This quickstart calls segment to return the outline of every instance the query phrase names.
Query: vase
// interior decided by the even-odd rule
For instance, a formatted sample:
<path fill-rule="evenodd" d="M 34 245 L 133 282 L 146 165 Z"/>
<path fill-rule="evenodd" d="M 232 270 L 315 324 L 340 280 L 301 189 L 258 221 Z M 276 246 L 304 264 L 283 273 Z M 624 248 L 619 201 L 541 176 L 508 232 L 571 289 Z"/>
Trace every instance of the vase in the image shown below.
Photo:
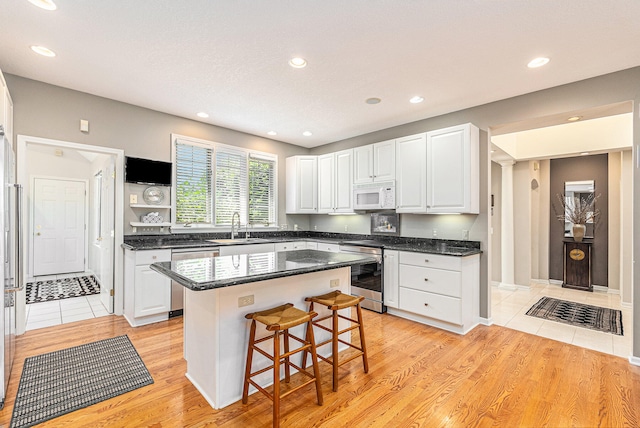
<path fill-rule="evenodd" d="M 573 226 L 573 237 L 575 242 L 581 242 L 583 239 L 586 230 L 586 226 L 582 224 L 576 224 L 574 225 Z"/>

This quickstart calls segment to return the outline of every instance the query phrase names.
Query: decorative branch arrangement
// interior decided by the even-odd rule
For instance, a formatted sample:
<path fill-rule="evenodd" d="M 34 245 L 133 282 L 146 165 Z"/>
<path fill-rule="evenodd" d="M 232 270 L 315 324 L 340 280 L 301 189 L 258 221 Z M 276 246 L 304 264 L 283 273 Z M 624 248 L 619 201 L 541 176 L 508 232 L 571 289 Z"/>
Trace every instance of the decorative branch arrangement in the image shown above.
<path fill-rule="evenodd" d="M 600 194 L 596 195 L 592 193 L 588 195 L 580 197 L 574 197 L 568 200 L 566 199 L 564 195 L 558 194 L 556 195 L 559 203 L 562 210 L 560 214 L 556 208 L 556 215 L 559 221 L 564 222 L 569 221 L 575 225 L 584 225 L 592 222 L 597 224 L 601 212 L 595 207 L 595 203 L 601 195 Z"/>

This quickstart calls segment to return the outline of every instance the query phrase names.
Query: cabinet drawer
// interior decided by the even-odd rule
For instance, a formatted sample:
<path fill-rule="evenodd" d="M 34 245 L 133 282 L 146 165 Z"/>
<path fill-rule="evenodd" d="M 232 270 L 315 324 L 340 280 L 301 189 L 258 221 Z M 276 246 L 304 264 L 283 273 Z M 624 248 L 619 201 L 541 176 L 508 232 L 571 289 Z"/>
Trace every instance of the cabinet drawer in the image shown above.
<path fill-rule="evenodd" d="M 462 266 L 461 257 L 450 256 L 446 256 L 434 254 L 410 252 L 400 252 L 399 257 L 399 263 L 434 268 L 460 271 Z"/>
<path fill-rule="evenodd" d="M 148 265 L 157 262 L 171 261 L 171 250 L 143 250 L 141 251 L 136 251 L 136 265 Z"/>
<path fill-rule="evenodd" d="M 290 251 L 294 249 L 294 242 L 285 242 L 281 243 L 275 243 L 274 247 L 276 252 L 286 251 Z"/>
<path fill-rule="evenodd" d="M 399 290 L 399 305 L 400 309 L 415 313 L 424 316 L 455 324 L 462 325 L 462 319 L 461 300 L 457 298 L 446 296 L 400 287 Z"/>
<path fill-rule="evenodd" d="M 334 252 L 339 252 L 339 246 L 338 244 L 324 243 L 318 243 L 317 246 L 317 250 L 323 251 Z"/>
<path fill-rule="evenodd" d="M 461 297 L 461 273 L 454 271 L 428 268 L 402 264 L 399 269 L 399 285 L 403 287 L 440 294 L 455 297 Z"/>

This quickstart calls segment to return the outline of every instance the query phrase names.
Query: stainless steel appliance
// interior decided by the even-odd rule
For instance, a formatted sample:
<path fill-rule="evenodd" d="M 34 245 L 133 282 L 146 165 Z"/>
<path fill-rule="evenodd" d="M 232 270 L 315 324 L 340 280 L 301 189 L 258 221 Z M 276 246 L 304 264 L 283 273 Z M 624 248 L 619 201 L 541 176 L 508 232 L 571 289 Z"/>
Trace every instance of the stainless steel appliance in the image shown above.
<path fill-rule="evenodd" d="M 204 258 L 219 257 L 219 248 L 191 248 L 189 249 L 176 249 L 172 250 L 172 261 L 198 259 Z M 171 309 L 169 313 L 169 317 L 174 317 L 183 315 L 184 303 L 184 287 L 175 281 L 172 281 L 171 298 Z"/>
<path fill-rule="evenodd" d="M 3 202 L 3 214 L 1 220 L 4 233 L 1 235 L 0 256 L 3 260 L 2 266 L 4 282 L 4 303 L 0 320 L 4 334 L 1 356 L 3 369 L 0 373 L 2 378 L 2 391 L 0 408 L 4 407 L 7 386 L 11 373 L 15 351 L 16 319 L 16 293 L 23 289 L 22 252 L 22 229 L 21 225 L 22 213 L 21 203 L 22 199 L 22 187 L 15 183 L 15 158 L 11 144 L 7 139 L 3 130 L 0 125 L 0 137 L 3 147 L 0 151 L 0 163 L 3 169 L 1 174 L 2 182 L 0 189 L 0 197 Z"/>
<path fill-rule="evenodd" d="M 372 210 L 395 209 L 395 181 L 390 181 L 388 182 L 362 184 L 353 185 L 353 202 L 355 210 Z"/>
<path fill-rule="evenodd" d="M 382 244 L 375 241 L 354 241 L 350 242 L 343 242 L 340 246 L 340 251 L 345 253 L 364 254 L 375 258 L 375 262 L 351 267 L 351 294 L 366 297 L 360 305 L 364 308 L 380 313 L 386 312 L 386 307 L 383 302 L 383 253 Z"/>

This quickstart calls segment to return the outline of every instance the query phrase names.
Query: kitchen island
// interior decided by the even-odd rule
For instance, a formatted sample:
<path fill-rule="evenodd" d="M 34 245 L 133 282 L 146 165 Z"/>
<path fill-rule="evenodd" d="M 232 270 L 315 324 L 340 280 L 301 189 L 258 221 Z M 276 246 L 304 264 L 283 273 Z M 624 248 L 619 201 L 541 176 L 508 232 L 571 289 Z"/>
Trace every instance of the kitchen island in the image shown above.
<path fill-rule="evenodd" d="M 290 302 L 300 309 L 307 309 L 306 297 L 337 290 L 350 293 L 350 266 L 369 263 L 373 260 L 367 256 L 309 250 L 293 251 L 235 255 L 210 258 L 155 263 L 151 265 L 152 269 L 171 278 L 185 287 L 184 312 L 184 356 L 187 362 L 187 377 L 215 410 L 221 408 L 241 399 L 249 329 L 249 321 L 243 317 L 246 313 L 259 311 Z M 256 353 L 253 364 L 254 370 L 271 365 L 270 360 Z M 272 383 L 272 377 L 268 372 L 255 378 L 263 387 Z M 328 339 L 328 332 L 317 331 L 316 342 Z M 303 325 L 292 329 L 293 334 L 303 337 Z M 263 328 L 257 328 L 257 338 L 266 336 L 268 332 Z M 326 356 L 330 351 L 329 347 L 319 348 L 319 353 Z M 317 306 L 315 310 L 322 316 L 328 309 Z M 342 339 L 349 340 L 349 333 Z"/>

